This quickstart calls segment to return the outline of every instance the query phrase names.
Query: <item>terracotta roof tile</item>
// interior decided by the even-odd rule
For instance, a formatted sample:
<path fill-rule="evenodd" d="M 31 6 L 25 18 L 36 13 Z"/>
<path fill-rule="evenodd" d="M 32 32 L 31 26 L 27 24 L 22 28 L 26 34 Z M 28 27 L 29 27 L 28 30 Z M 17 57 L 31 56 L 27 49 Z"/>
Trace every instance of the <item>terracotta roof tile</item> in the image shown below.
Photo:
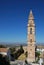
<path fill-rule="evenodd" d="M 0 48 L 0 52 L 7 52 L 9 50 L 6 48 Z"/>

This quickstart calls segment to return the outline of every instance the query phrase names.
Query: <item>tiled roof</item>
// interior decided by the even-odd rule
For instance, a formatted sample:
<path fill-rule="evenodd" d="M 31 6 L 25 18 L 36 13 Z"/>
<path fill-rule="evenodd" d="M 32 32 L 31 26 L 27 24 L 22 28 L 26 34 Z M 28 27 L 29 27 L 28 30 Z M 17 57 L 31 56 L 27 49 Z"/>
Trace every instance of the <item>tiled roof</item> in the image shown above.
<path fill-rule="evenodd" d="M 0 52 L 7 52 L 9 50 L 6 48 L 0 48 Z"/>

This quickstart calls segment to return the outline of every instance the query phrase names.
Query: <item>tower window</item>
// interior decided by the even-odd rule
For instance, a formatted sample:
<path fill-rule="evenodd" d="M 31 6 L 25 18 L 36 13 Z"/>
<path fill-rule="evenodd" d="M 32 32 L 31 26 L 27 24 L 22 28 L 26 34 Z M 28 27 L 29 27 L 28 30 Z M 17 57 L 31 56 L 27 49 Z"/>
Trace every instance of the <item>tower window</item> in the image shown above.
<path fill-rule="evenodd" d="M 30 28 L 30 34 L 32 34 L 32 28 Z"/>
<path fill-rule="evenodd" d="M 32 51 L 32 49 L 29 50 Z"/>
<path fill-rule="evenodd" d="M 32 43 L 32 39 L 30 39 L 31 44 Z"/>

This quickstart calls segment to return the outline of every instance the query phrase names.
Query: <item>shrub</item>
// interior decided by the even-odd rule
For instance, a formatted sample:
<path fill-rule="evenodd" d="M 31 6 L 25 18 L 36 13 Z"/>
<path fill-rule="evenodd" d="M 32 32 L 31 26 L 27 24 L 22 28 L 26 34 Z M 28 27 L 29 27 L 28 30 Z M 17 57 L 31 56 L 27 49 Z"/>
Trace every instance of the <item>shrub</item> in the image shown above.
<path fill-rule="evenodd" d="M 10 65 L 9 61 L 7 61 L 6 57 L 3 57 L 0 53 L 0 65 Z"/>

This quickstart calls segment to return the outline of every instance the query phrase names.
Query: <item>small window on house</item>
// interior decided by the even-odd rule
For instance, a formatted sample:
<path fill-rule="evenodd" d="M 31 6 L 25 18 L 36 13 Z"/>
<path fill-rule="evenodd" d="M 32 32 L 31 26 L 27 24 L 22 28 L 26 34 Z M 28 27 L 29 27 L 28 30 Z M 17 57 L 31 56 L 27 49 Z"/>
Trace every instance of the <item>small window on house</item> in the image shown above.
<path fill-rule="evenodd" d="M 32 28 L 30 28 L 30 34 L 32 34 Z"/>

